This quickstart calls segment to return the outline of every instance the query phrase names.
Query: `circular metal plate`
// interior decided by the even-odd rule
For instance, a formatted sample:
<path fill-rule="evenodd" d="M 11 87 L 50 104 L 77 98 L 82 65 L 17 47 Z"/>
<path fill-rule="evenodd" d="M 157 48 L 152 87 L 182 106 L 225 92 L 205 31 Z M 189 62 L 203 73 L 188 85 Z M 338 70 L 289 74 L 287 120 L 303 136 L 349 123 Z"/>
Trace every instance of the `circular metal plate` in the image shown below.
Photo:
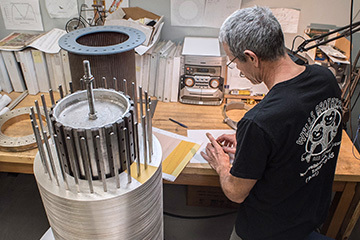
<path fill-rule="evenodd" d="M 61 48 L 66 50 L 74 54 L 85 55 L 106 55 L 115 54 L 131 50 L 140 45 L 144 42 L 146 38 L 144 33 L 139 30 L 133 28 L 121 26 L 99 26 L 93 27 L 83 28 L 66 34 L 59 39 L 59 44 Z M 128 35 L 129 38 L 124 42 L 115 45 L 107 46 L 86 46 L 78 43 L 77 40 L 81 37 L 90 34 L 97 33 L 101 33 L 105 33 L 110 32 L 123 34 Z"/>
<path fill-rule="evenodd" d="M 6 113 L 6 114 L 0 116 L 0 150 L 7 151 L 23 151 L 31 149 L 36 148 L 36 142 L 34 134 L 26 135 L 28 136 L 12 137 L 8 136 L 3 133 L 3 129 L 6 125 L 10 125 L 13 123 L 26 118 L 30 120 L 29 113 L 30 115 L 30 108 L 27 107 L 23 108 L 19 108 Z M 42 111 L 42 116 L 45 117 L 44 114 Z"/>
<path fill-rule="evenodd" d="M 95 101 L 94 102 L 97 119 L 93 120 L 89 119 L 89 111 L 87 95 L 87 91 L 79 91 L 67 96 L 59 101 L 53 109 L 53 115 L 56 121 L 60 123 L 64 126 L 67 126 L 73 128 L 80 128 L 87 129 L 103 127 L 108 124 L 112 124 L 123 117 L 125 113 L 129 111 L 131 104 L 128 98 L 114 90 L 108 89 L 94 89 L 93 92 Z"/>

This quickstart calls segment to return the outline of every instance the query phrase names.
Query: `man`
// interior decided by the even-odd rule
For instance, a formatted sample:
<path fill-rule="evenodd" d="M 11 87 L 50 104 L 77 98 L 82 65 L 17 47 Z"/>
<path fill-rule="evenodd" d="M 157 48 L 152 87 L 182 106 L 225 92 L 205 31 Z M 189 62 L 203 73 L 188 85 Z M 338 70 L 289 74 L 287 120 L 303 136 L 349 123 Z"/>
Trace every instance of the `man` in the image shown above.
<path fill-rule="evenodd" d="M 207 134 L 210 141 L 202 155 L 218 173 L 222 189 L 229 199 L 240 204 L 232 239 L 254 240 L 259 239 L 293 240 L 304 239 L 323 223 L 327 215 L 331 196 L 333 178 L 341 140 L 341 110 L 340 91 L 335 78 L 330 71 L 317 65 L 301 66 L 294 63 L 285 52 L 283 33 L 279 23 L 268 8 L 260 7 L 254 7 L 235 11 L 222 25 L 219 38 L 229 58 L 246 77 L 254 84 L 264 82 L 269 91 L 263 100 L 255 106 L 238 122 L 236 135 L 223 135 L 215 140 L 211 135 Z M 236 153 L 232 167 L 227 153 Z M 222 142 L 224 147 L 220 146 L 217 141 Z"/>

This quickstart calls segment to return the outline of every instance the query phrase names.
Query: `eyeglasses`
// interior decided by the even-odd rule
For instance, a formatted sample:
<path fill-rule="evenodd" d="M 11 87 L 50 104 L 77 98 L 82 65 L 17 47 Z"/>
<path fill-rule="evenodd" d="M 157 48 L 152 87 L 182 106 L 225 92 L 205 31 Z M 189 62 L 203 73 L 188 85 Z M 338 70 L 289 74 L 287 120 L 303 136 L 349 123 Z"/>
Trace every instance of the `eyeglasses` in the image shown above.
<path fill-rule="evenodd" d="M 235 65 L 234 67 L 234 64 L 232 64 L 235 60 L 237 57 L 235 57 L 229 62 L 228 62 L 226 66 L 231 69 L 234 69 Z"/>
<path fill-rule="evenodd" d="M 236 67 L 234 66 L 236 65 L 232 64 L 235 60 L 237 57 L 235 57 L 229 62 L 228 62 L 226 66 L 230 69 L 234 69 Z M 240 71 L 239 76 L 243 78 L 245 78 L 245 75 L 241 72 L 243 71 Z"/>

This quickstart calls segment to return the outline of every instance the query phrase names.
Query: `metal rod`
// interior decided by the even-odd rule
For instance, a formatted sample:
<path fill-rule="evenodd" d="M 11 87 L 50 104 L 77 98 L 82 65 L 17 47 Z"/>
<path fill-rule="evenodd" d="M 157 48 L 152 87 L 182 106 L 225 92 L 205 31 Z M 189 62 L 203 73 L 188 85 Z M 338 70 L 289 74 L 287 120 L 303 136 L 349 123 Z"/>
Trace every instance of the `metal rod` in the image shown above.
<path fill-rule="evenodd" d="M 118 88 L 117 78 L 115 77 L 113 77 L 114 90 L 116 91 L 120 90 Z"/>
<path fill-rule="evenodd" d="M 69 190 L 69 185 L 67 179 L 67 177 L 64 164 L 63 159 L 60 153 L 59 154 L 60 146 L 59 140 L 57 134 L 54 134 L 54 138 L 55 146 L 56 146 L 55 150 L 57 154 L 58 159 L 60 163 L 61 172 L 63 177 L 63 181 L 65 182 L 65 186 L 66 190 Z"/>
<path fill-rule="evenodd" d="M 86 178 L 88 181 L 90 192 L 90 193 L 94 193 L 94 189 L 93 187 L 91 171 L 90 166 L 88 150 L 87 144 L 86 140 L 87 141 L 85 137 L 80 137 L 80 142 L 82 158 L 84 159 L 84 163 L 85 167 L 84 166 L 85 174 Z"/>
<path fill-rule="evenodd" d="M 149 147 L 149 161 L 151 164 L 152 156 L 151 158 L 152 154 L 152 143 L 150 139 L 151 139 L 151 124 L 150 109 L 147 109 L 147 113 L 146 118 L 147 122 L 146 126 L 147 134 L 147 140 Z"/>
<path fill-rule="evenodd" d="M 85 75 L 84 76 L 84 80 L 86 84 L 87 92 L 87 96 L 89 107 L 89 118 L 90 120 L 94 120 L 97 119 L 95 108 L 95 102 L 93 94 L 93 84 L 94 78 L 92 74 L 91 73 L 90 64 L 88 60 L 84 60 L 83 63 Z"/>
<path fill-rule="evenodd" d="M 102 82 L 101 86 L 106 89 L 107 89 L 107 86 L 106 77 L 102 77 Z"/>
<path fill-rule="evenodd" d="M 145 115 L 148 108 L 148 92 L 146 91 L 144 91 L 145 104 L 144 108 L 145 106 L 144 110 L 145 108 L 145 113 L 144 113 Z"/>
<path fill-rule="evenodd" d="M 52 154 L 52 153 L 48 139 L 46 133 L 47 135 L 46 131 L 43 131 L 43 136 L 44 140 L 48 155 L 52 172 L 58 186 L 60 186 L 60 185 L 56 169 L 54 162 L 54 160 Z"/>
<path fill-rule="evenodd" d="M 140 161 L 140 150 L 139 141 L 138 126 L 138 122 L 135 122 L 134 132 L 135 140 L 134 142 L 135 146 L 137 161 L 136 160 L 137 164 L 137 173 L 138 177 L 141 176 Z"/>
<path fill-rule="evenodd" d="M 55 105 L 55 101 L 53 91 L 52 89 L 49 89 L 49 93 L 52 106 L 53 108 Z"/>
<path fill-rule="evenodd" d="M 115 131 L 114 131 L 110 133 L 110 137 L 112 149 L 113 160 L 113 164 L 115 179 L 117 188 L 120 188 L 120 180 L 119 176 L 120 162 L 119 150 L 118 139 L 116 132 L 116 128 Z"/>
<path fill-rule="evenodd" d="M 13 101 L 8 105 L 9 110 L 11 110 L 17 106 L 28 94 L 28 90 L 26 90 Z"/>
<path fill-rule="evenodd" d="M 143 138 L 143 142 L 144 158 L 144 165 L 146 170 L 147 168 L 148 161 L 147 144 L 146 127 L 145 124 L 146 120 L 145 118 L 147 117 L 143 116 L 142 117 L 142 122 Z"/>
<path fill-rule="evenodd" d="M 132 180 L 131 175 L 131 166 L 130 149 L 130 140 L 127 128 L 123 128 L 123 132 L 125 139 L 125 148 L 126 163 L 128 175 L 128 183 L 131 183 Z"/>
<path fill-rule="evenodd" d="M 84 82 L 83 78 L 80 78 L 80 89 L 83 90 L 84 90 Z"/>
<path fill-rule="evenodd" d="M 71 94 L 74 93 L 73 84 L 71 80 L 69 83 L 69 89 Z"/>
<path fill-rule="evenodd" d="M 125 95 L 129 94 L 126 92 L 128 92 L 127 87 L 127 80 L 125 79 L 123 79 L 123 91 Z"/>
<path fill-rule="evenodd" d="M 98 134 L 95 138 L 95 140 L 98 152 L 100 166 L 100 170 L 101 178 L 103 184 L 103 188 L 104 192 L 107 192 L 106 176 L 105 176 L 104 159 L 105 161 L 103 154 L 104 156 L 105 151 L 103 150 L 103 146 L 102 146 L 100 137 Z"/>
<path fill-rule="evenodd" d="M 152 123 L 151 108 L 151 104 L 152 106 L 150 95 L 149 97 L 149 101 L 148 99 L 149 104 L 149 108 L 150 112 L 149 117 L 149 144 L 151 152 L 151 156 L 153 153 L 153 142 L 152 127 Z"/>
<path fill-rule="evenodd" d="M 39 105 L 37 100 L 33 101 L 35 102 L 35 106 L 38 118 L 41 131 L 42 132 L 44 131 L 43 122 L 42 123 L 42 118 Z M 43 136 L 44 139 L 46 136 Z"/>
<path fill-rule="evenodd" d="M 66 139 L 66 145 L 68 150 L 70 163 L 71 169 L 73 173 L 74 178 L 76 186 L 77 186 L 77 190 L 80 191 L 79 184 L 79 177 L 78 172 L 75 161 L 75 155 L 73 147 L 73 143 L 74 144 L 70 136 L 67 136 Z"/>
<path fill-rule="evenodd" d="M 135 122 L 138 122 L 138 108 L 137 104 L 136 91 L 135 82 L 132 82 L 132 91 L 133 99 L 132 99 L 134 103 L 135 110 L 134 112 L 134 116 Z"/>
<path fill-rule="evenodd" d="M 51 122 L 46 102 L 45 97 L 42 93 L 41 96 L 41 98 L 44 112 L 46 119 L 47 127 L 49 132 L 52 137 L 53 135 L 52 122 Z"/>
<path fill-rule="evenodd" d="M 61 84 L 59 84 L 58 88 L 60 95 L 61 100 L 64 96 L 64 94 L 63 89 Z"/>
<path fill-rule="evenodd" d="M 49 173 L 48 172 L 48 170 L 46 166 L 46 156 L 43 147 L 42 143 L 41 138 L 38 134 L 36 130 L 37 125 L 36 125 L 35 121 L 31 115 L 30 114 L 31 122 L 31 123 L 35 137 L 35 138 L 39 152 L 41 161 L 44 169 L 45 174 Z M 50 175 L 50 179 L 51 181 L 51 177 Z"/>
<path fill-rule="evenodd" d="M 143 110 L 143 105 L 142 92 L 142 88 L 143 87 L 139 86 L 139 100 L 140 110 L 139 115 L 141 123 L 142 126 L 143 122 L 142 116 L 144 115 Z"/>

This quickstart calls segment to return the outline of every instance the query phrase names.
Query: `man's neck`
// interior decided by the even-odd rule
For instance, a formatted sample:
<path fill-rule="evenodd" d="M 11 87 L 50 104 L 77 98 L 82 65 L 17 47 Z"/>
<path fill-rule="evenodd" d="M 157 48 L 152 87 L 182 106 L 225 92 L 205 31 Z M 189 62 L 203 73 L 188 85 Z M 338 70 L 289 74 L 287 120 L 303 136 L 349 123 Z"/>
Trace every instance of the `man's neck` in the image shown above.
<path fill-rule="evenodd" d="M 275 61 L 269 61 L 264 64 L 261 65 L 263 65 L 262 76 L 262 80 L 263 78 L 265 84 L 269 90 L 278 83 L 286 81 L 291 79 L 297 76 L 305 70 L 305 66 L 298 65 L 292 61 L 288 55 L 287 55 Z"/>

